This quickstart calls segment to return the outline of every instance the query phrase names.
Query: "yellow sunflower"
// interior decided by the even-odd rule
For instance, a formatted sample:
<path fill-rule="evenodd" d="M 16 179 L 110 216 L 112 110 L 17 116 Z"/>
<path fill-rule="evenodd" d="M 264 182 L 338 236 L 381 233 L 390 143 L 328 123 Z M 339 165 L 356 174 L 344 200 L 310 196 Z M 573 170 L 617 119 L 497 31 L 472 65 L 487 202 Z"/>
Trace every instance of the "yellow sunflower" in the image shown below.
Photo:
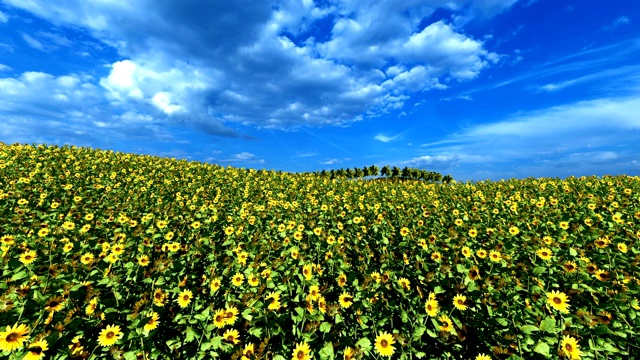
<path fill-rule="evenodd" d="M 143 255 L 138 258 L 138 264 L 143 267 L 145 267 L 149 265 L 150 261 L 148 256 L 147 255 Z"/>
<path fill-rule="evenodd" d="M 344 287 L 346 285 L 347 279 L 346 275 L 342 273 L 338 276 L 338 284 L 340 287 Z"/>
<path fill-rule="evenodd" d="M 29 345 L 27 349 L 27 353 L 23 360 L 37 360 L 42 358 L 46 355 L 44 353 L 48 348 L 48 344 L 46 340 L 42 339 L 34 342 Z"/>
<path fill-rule="evenodd" d="M 271 292 L 266 296 L 266 300 L 269 301 L 268 309 L 271 310 L 276 310 L 280 309 L 281 305 L 280 300 L 280 294 L 276 292 Z"/>
<path fill-rule="evenodd" d="M 352 299 L 353 301 L 353 296 L 349 295 L 351 294 L 347 292 L 343 292 L 340 296 L 339 298 L 339 302 L 341 306 L 341 307 L 345 308 L 345 309 L 350 307 L 353 304 Z"/>
<path fill-rule="evenodd" d="M 109 325 L 104 329 L 100 332 L 98 340 L 99 345 L 106 347 L 111 346 L 117 342 L 119 338 L 123 335 L 121 331 L 120 326 L 116 325 Z"/>
<path fill-rule="evenodd" d="M 213 278 L 211 281 L 210 285 L 210 289 L 212 293 L 216 292 L 221 286 L 221 280 L 218 278 Z"/>
<path fill-rule="evenodd" d="M 12 351 L 16 349 L 21 347 L 28 338 L 29 329 L 26 325 L 22 324 L 16 324 L 12 327 L 7 325 L 5 331 L 0 333 L 0 350 L 5 351 Z"/>
<path fill-rule="evenodd" d="M 467 299 L 466 296 L 464 296 L 459 294 L 454 297 L 453 302 L 454 306 L 459 310 L 463 311 L 467 309 L 468 307 L 465 303 Z"/>
<path fill-rule="evenodd" d="M 36 252 L 33 250 L 28 250 L 21 254 L 19 258 L 19 261 L 25 265 L 28 265 L 34 262 L 36 258 Z"/>
<path fill-rule="evenodd" d="M 186 307 L 190 304 L 191 300 L 193 297 L 193 293 L 189 290 L 184 289 L 179 295 L 177 300 L 180 307 L 184 308 Z"/>
<path fill-rule="evenodd" d="M 306 342 L 303 342 L 298 344 L 294 350 L 293 349 L 292 360 L 310 360 L 311 356 L 309 355 L 311 351 L 308 344 Z"/>
<path fill-rule="evenodd" d="M 400 278 L 398 281 L 398 284 L 403 288 L 406 290 L 409 290 L 410 286 L 410 281 L 408 279 L 404 278 Z"/>
<path fill-rule="evenodd" d="M 491 357 L 485 354 L 480 354 L 475 357 L 475 360 L 491 360 Z"/>
<path fill-rule="evenodd" d="M 543 247 L 536 251 L 536 254 L 542 259 L 546 261 L 551 259 L 553 252 L 549 249 L 545 247 Z"/>
<path fill-rule="evenodd" d="M 437 300 L 433 299 L 428 299 L 425 305 L 425 310 L 429 316 L 434 317 L 438 315 L 439 309 Z"/>
<path fill-rule="evenodd" d="M 564 336 L 561 342 L 561 350 L 568 358 L 573 359 L 580 359 L 581 352 L 579 349 L 579 345 L 576 339 L 570 336 Z"/>
<path fill-rule="evenodd" d="M 161 289 L 157 288 L 154 293 L 154 298 L 153 300 L 155 305 L 158 306 L 163 307 L 165 303 L 167 296 L 167 294 Z"/>
<path fill-rule="evenodd" d="M 463 255 L 465 258 L 469 258 L 472 254 L 472 252 L 470 248 L 468 246 L 464 246 L 461 251 Z"/>
<path fill-rule="evenodd" d="M 251 356 L 255 354 L 254 344 L 252 343 L 246 344 L 242 354 L 248 357 Z"/>
<path fill-rule="evenodd" d="M 439 330 L 443 332 L 450 332 L 453 328 L 453 324 L 450 318 L 445 314 L 444 314 L 440 316 L 438 320 L 443 324 L 439 326 Z"/>
<path fill-rule="evenodd" d="M 151 317 L 144 326 L 144 330 L 148 332 L 153 330 L 157 328 L 159 324 L 159 314 L 155 312 L 151 312 L 150 317 Z"/>
<path fill-rule="evenodd" d="M 568 261 L 563 264 L 563 266 L 564 270 L 569 273 L 575 272 L 577 268 L 577 266 L 575 262 L 571 261 Z"/>
<path fill-rule="evenodd" d="M 234 306 L 232 306 L 225 309 L 225 323 L 229 325 L 233 325 L 237 319 L 237 315 L 239 314 L 239 310 Z"/>
<path fill-rule="evenodd" d="M 395 342 L 392 335 L 383 331 L 382 333 L 377 336 L 375 343 L 375 348 L 377 353 L 384 357 L 389 357 L 394 354 L 394 349 L 393 345 Z"/>
<path fill-rule="evenodd" d="M 223 337 L 225 340 L 234 344 L 238 344 L 240 342 L 239 337 L 239 332 L 235 329 L 229 329 L 224 333 Z"/>
<path fill-rule="evenodd" d="M 244 279 L 244 275 L 239 273 L 238 273 L 234 275 L 232 279 L 232 282 L 234 286 L 238 287 L 242 285 Z"/>
<path fill-rule="evenodd" d="M 509 232 L 510 234 L 515 236 L 515 235 L 519 234 L 520 231 L 518 227 L 514 226 L 512 226 L 509 228 Z"/>
<path fill-rule="evenodd" d="M 316 285 L 311 285 L 309 289 L 309 295 L 312 300 L 316 301 L 320 295 L 319 287 Z"/>
<path fill-rule="evenodd" d="M 47 303 L 44 308 L 47 312 L 56 312 L 62 310 L 64 307 L 64 301 L 62 297 L 63 296 L 57 296 L 48 300 Z"/>
<path fill-rule="evenodd" d="M 355 351 L 353 348 L 346 346 L 348 347 L 345 347 L 343 355 L 343 360 L 354 360 L 355 358 Z"/>
<path fill-rule="evenodd" d="M 501 259 L 501 254 L 500 252 L 495 250 L 491 250 L 489 254 L 489 259 L 494 262 L 499 262 Z"/>
<path fill-rule="evenodd" d="M 214 325 L 218 328 L 223 328 L 226 324 L 226 311 L 223 309 L 219 310 L 217 310 L 214 314 L 213 321 L 214 319 Z"/>
<path fill-rule="evenodd" d="M 594 275 L 599 281 L 603 281 L 604 282 L 610 280 L 611 276 L 609 272 L 605 270 L 599 269 L 601 270 L 597 270 Z"/>
<path fill-rule="evenodd" d="M 569 306 L 567 297 L 565 293 L 557 291 L 547 292 L 547 302 L 555 309 L 563 313 L 568 313 L 568 308 Z"/>
<path fill-rule="evenodd" d="M 479 269 L 475 266 L 473 266 L 469 269 L 468 274 L 469 279 L 474 281 L 480 279 L 481 275 Z"/>
<path fill-rule="evenodd" d="M 482 258 L 482 259 L 486 258 L 487 254 L 487 251 L 483 249 L 479 249 L 476 253 L 478 257 Z"/>
<path fill-rule="evenodd" d="M 431 254 L 431 259 L 438 262 L 442 259 L 441 253 L 436 251 Z"/>

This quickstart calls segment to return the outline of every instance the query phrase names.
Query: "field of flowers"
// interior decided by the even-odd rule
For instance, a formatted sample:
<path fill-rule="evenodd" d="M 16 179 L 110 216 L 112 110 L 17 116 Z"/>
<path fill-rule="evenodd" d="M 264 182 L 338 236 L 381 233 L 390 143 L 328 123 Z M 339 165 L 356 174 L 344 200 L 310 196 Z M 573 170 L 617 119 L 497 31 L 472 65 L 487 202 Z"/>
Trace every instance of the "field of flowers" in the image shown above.
<path fill-rule="evenodd" d="M 619 359 L 640 358 L 640 178 L 625 176 L 442 184 L 414 181 L 331 180 L 322 177 L 219 167 L 202 163 L 81 148 L 19 145 L 0 147 L 0 349 L 5 359 L 113 358 L 118 359 L 438 359 L 542 359 L 546 358 Z"/>

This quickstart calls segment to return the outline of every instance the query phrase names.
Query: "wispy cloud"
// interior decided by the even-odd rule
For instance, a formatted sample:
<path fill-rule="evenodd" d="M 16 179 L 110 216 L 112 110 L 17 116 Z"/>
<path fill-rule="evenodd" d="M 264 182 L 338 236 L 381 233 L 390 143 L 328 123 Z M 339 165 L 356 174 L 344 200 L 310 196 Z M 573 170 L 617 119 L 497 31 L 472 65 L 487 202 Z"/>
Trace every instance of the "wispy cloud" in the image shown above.
<path fill-rule="evenodd" d="M 398 139 L 400 135 L 400 134 L 393 136 L 387 136 L 383 134 L 377 134 L 374 138 L 374 139 L 385 143 L 393 141 Z"/>

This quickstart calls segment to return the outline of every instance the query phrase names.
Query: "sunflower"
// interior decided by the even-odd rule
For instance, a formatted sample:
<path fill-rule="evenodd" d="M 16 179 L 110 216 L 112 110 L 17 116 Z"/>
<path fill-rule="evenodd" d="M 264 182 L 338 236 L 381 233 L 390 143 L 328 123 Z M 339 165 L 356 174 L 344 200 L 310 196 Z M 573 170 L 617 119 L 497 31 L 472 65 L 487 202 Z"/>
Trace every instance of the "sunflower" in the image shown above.
<path fill-rule="evenodd" d="M 588 273 L 593 274 L 598 270 L 598 268 L 596 264 L 590 264 L 585 267 L 585 268 Z"/>
<path fill-rule="evenodd" d="M 519 234 L 520 231 L 518 227 L 514 226 L 511 226 L 509 229 L 509 233 L 514 236 L 518 234 Z"/>
<path fill-rule="evenodd" d="M 555 309 L 563 313 L 568 313 L 568 308 L 569 306 L 567 297 L 565 293 L 557 291 L 547 292 L 547 302 Z"/>
<path fill-rule="evenodd" d="M 313 278 L 312 269 L 311 265 L 309 264 L 305 264 L 307 265 L 304 265 L 302 272 L 306 280 L 310 280 Z"/>
<path fill-rule="evenodd" d="M 572 261 L 568 261 L 563 264 L 563 266 L 564 270 L 569 273 L 576 271 L 577 267 L 576 263 Z"/>
<path fill-rule="evenodd" d="M 250 274 L 248 278 L 248 283 L 252 286 L 254 287 L 259 285 L 260 281 L 258 277 L 254 274 Z"/>
<path fill-rule="evenodd" d="M 291 256 L 294 260 L 298 258 L 299 254 L 299 251 L 297 249 L 293 249 L 292 251 L 291 249 Z"/>
<path fill-rule="evenodd" d="M 226 324 L 226 311 L 223 309 L 219 310 L 217 310 L 214 314 L 214 325 L 218 328 L 223 328 Z"/>
<path fill-rule="evenodd" d="M 486 258 L 487 254 L 487 251 L 483 249 L 478 249 L 476 253 L 478 257 L 482 259 Z"/>
<path fill-rule="evenodd" d="M 239 273 L 238 273 L 234 275 L 232 279 L 232 282 L 234 286 L 238 287 L 242 285 L 244 279 L 244 275 Z"/>
<path fill-rule="evenodd" d="M 45 356 L 44 352 L 48 349 L 48 344 L 46 340 L 42 339 L 31 343 L 27 349 L 27 353 L 23 360 L 36 360 L 40 359 Z"/>
<path fill-rule="evenodd" d="M 609 272 L 601 269 L 602 270 L 597 270 L 594 275 L 599 281 L 604 281 L 602 282 L 608 281 L 611 277 Z"/>
<path fill-rule="evenodd" d="M 47 312 L 56 312 L 62 310 L 64 307 L 64 301 L 62 297 L 63 296 L 57 296 L 48 300 L 47 303 L 44 308 Z"/>
<path fill-rule="evenodd" d="M 193 297 L 193 293 L 189 290 L 184 289 L 179 295 L 177 300 L 180 307 L 184 308 L 188 306 L 191 301 Z"/>
<path fill-rule="evenodd" d="M 36 252 L 33 250 L 28 250 L 21 254 L 19 258 L 19 261 L 25 265 L 28 265 L 34 262 L 36 258 Z"/>
<path fill-rule="evenodd" d="M 438 315 L 439 309 L 437 300 L 433 299 L 428 299 L 425 305 L 425 310 L 429 316 L 434 317 Z"/>
<path fill-rule="evenodd" d="M 239 332 L 235 329 L 229 329 L 224 333 L 223 337 L 225 341 L 232 342 L 233 344 L 237 344 L 240 342 L 239 337 Z"/>
<path fill-rule="evenodd" d="M 266 297 L 267 301 L 271 300 L 268 305 L 268 309 L 272 310 L 276 310 L 280 309 L 281 305 L 280 300 L 280 294 L 276 292 L 270 292 Z"/>
<path fill-rule="evenodd" d="M 320 312 L 324 314 L 327 310 L 327 306 L 325 298 L 321 295 L 320 295 L 317 300 L 317 305 Z"/>
<path fill-rule="evenodd" d="M 394 349 L 393 345 L 395 342 L 392 335 L 383 331 L 382 333 L 377 336 L 375 343 L 375 348 L 377 353 L 384 357 L 390 357 L 394 353 Z"/>
<path fill-rule="evenodd" d="M 463 311 L 467 309 L 468 307 L 465 303 L 467 299 L 466 296 L 464 296 L 459 294 L 454 297 L 453 302 L 454 306 L 459 310 Z"/>
<path fill-rule="evenodd" d="M 353 296 L 351 296 L 348 292 L 344 292 L 340 295 L 339 300 L 339 302 L 341 306 L 341 307 L 345 308 L 345 309 L 350 307 L 353 304 L 352 299 L 353 301 Z"/>
<path fill-rule="evenodd" d="M 480 273 L 479 269 L 475 266 L 473 266 L 469 269 L 468 274 L 469 279 L 474 281 L 480 279 Z"/>
<path fill-rule="evenodd" d="M 436 251 L 431 254 L 431 259 L 438 262 L 442 259 L 441 253 Z"/>
<path fill-rule="evenodd" d="M 320 295 L 319 288 L 317 285 L 311 285 L 309 289 L 309 295 L 312 300 L 316 301 Z"/>
<path fill-rule="evenodd" d="M 111 249 L 112 253 L 113 253 L 119 256 L 123 254 L 125 250 L 125 248 L 124 244 L 120 244 L 122 243 L 114 245 Z"/>
<path fill-rule="evenodd" d="M 469 258 L 472 254 L 472 252 L 470 248 L 468 246 L 464 246 L 461 251 L 463 255 L 465 258 Z"/>
<path fill-rule="evenodd" d="M 143 267 L 145 267 L 149 265 L 150 261 L 148 256 L 147 255 L 143 255 L 138 258 L 138 264 Z"/>
<path fill-rule="evenodd" d="M 491 360 L 491 357 L 483 353 L 484 354 L 480 354 L 475 357 L 475 360 Z"/>
<path fill-rule="evenodd" d="M 561 349 L 563 354 L 567 357 L 571 359 L 580 359 L 580 353 L 579 346 L 576 339 L 570 336 L 564 336 L 561 342 Z"/>
<path fill-rule="evenodd" d="M 440 316 L 438 320 L 443 324 L 439 326 L 439 330 L 443 332 L 450 332 L 453 328 L 453 324 L 450 318 L 445 314 L 444 314 Z"/>
<path fill-rule="evenodd" d="M 308 344 L 306 342 L 303 342 L 298 344 L 294 350 L 293 349 L 292 360 L 310 360 L 311 356 L 309 355 L 311 351 Z"/>
<path fill-rule="evenodd" d="M 98 298 L 92 298 L 87 306 L 85 310 L 85 313 L 88 315 L 92 315 L 95 311 L 97 307 L 98 303 Z"/>
<path fill-rule="evenodd" d="M 344 348 L 343 359 L 346 360 L 354 360 L 355 358 L 355 350 L 352 348 L 348 346 Z"/>
<path fill-rule="evenodd" d="M 99 333 L 98 343 L 102 346 L 107 347 L 111 346 L 116 343 L 119 338 L 123 335 L 121 331 L 120 326 L 116 325 L 109 325 Z"/>
<path fill-rule="evenodd" d="M 628 249 L 626 244 L 622 243 L 617 243 L 617 248 L 620 252 L 625 253 L 627 253 Z"/>
<path fill-rule="evenodd" d="M 216 292 L 221 286 L 221 282 L 219 278 L 213 278 L 211 281 L 210 285 L 210 289 L 212 293 Z"/>
<path fill-rule="evenodd" d="M 0 350 L 5 351 L 12 351 L 16 349 L 21 347 L 28 337 L 25 335 L 29 333 L 29 328 L 23 324 L 16 324 L 12 327 L 7 325 L 5 331 L 0 333 Z"/>
<path fill-rule="evenodd" d="M 63 248 L 63 251 L 66 253 L 70 252 L 73 249 L 74 245 L 73 243 L 69 242 L 68 243 L 67 242 Z"/>
<path fill-rule="evenodd" d="M 153 330 L 157 328 L 159 324 L 159 314 L 155 312 L 151 312 L 149 321 L 144 325 L 144 331 L 148 332 Z"/>
<path fill-rule="evenodd" d="M 563 230 L 567 230 L 569 227 L 569 222 L 565 221 L 561 221 L 559 224 L 559 225 Z"/>
<path fill-rule="evenodd" d="M 501 254 L 499 251 L 491 250 L 489 256 L 490 260 L 494 262 L 499 262 L 501 259 Z"/>
<path fill-rule="evenodd" d="M 344 287 L 346 285 L 347 279 L 346 275 L 343 273 L 341 273 L 338 277 L 337 282 L 338 280 L 338 284 L 340 287 Z"/>
<path fill-rule="evenodd" d="M 403 288 L 406 290 L 409 290 L 410 286 L 410 281 L 408 279 L 404 278 L 400 278 L 398 281 L 398 284 Z"/>
<path fill-rule="evenodd" d="M 252 343 L 246 344 L 242 354 L 248 357 L 251 356 L 255 354 L 254 344 Z"/>
<path fill-rule="evenodd" d="M 594 241 L 594 243 L 598 249 L 602 249 L 607 247 L 607 246 L 610 242 L 611 241 L 606 238 L 599 238 Z"/>
<path fill-rule="evenodd" d="M 536 251 L 536 253 L 541 259 L 546 261 L 551 259 L 551 258 L 553 254 L 551 250 L 545 247 L 543 247 Z"/>
<path fill-rule="evenodd" d="M 163 307 L 166 300 L 167 294 L 162 291 L 164 290 L 157 288 L 154 293 L 154 298 L 153 300 L 155 305 L 161 307 Z"/>
<path fill-rule="evenodd" d="M 225 309 L 225 323 L 231 325 L 232 325 L 236 322 L 237 318 L 237 316 L 239 313 L 238 309 L 234 306 L 232 306 Z"/>

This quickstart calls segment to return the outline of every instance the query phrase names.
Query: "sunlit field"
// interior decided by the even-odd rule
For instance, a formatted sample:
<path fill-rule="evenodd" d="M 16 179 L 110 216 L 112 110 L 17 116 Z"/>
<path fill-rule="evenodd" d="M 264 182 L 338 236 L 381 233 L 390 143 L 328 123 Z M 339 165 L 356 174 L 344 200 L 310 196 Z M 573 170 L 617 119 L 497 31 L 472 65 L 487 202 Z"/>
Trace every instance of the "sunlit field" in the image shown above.
<path fill-rule="evenodd" d="M 0 228 L 2 280 L 0 284 L 0 348 L 5 359 L 113 358 L 118 359 L 507 359 L 627 359 L 640 357 L 640 294 L 640 178 L 630 176 L 515 180 L 492 182 L 442 184 L 420 181 L 365 181 L 229 168 L 207 164 L 73 147 L 16 145 L 0 147 Z"/>

